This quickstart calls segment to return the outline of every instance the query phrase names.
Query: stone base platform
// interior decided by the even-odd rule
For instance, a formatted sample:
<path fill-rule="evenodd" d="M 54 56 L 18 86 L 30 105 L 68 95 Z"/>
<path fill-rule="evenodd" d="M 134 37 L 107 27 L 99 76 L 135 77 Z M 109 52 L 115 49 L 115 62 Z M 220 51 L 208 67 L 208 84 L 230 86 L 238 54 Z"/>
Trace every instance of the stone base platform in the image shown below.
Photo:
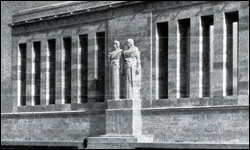
<path fill-rule="evenodd" d="M 121 99 L 119 100 L 109 100 L 108 103 L 108 108 L 106 111 L 106 133 L 107 134 L 96 137 L 89 137 L 88 140 L 88 148 L 91 149 L 130 149 L 134 148 L 134 146 L 132 146 L 142 140 L 139 139 L 146 139 L 145 136 L 141 137 L 141 104 L 141 100 Z M 151 138 L 151 141 L 153 141 L 153 138 Z"/>
<path fill-rule="evenodd" d="M 220 144 L 198 143 L 163 143 L 141 142 L 130 142 L 134 140 L 132 139 L 128 140 L 128 138 L 119 138 L 117 137 L 109 138 L 110 144 L 109 142 L 104 140 L 106 138 L 99 138 L 98 136 L 98 140 L 95 140 L 96 136 L 95 138 L 89 138 L 89 143 L 87 149 L 249 149 L 249 144 L 245 143 L 245 144 Z M 83 145 L 82 141 L 74 142 L 45 142 L 17 141 L 1 141 L 1 149 L 6 149 L 23 148 L 21 149 L 28 148 L 52 148 L 83 149 Z M 101 139 L 103 139 L 103 143 L 94 143 Z M 123 143 L 121 142 L 127 141 L 129 143 Z M 121 143 L 119 143 L 118 143 L 120 139 Z"/>
<path fill-rule="evenodd" d="M 140 142 L 139 143 L 138 138 L 134 137 L 124 136 L 117 137 L 115 136 L 111 137 L 105 136 L 102 136 L 98 137 L 93 137 L 89 138 L 88 142 L 88 146 L 87 149 L 249 149 L 249 144 L 222 144 L 202 143 L 160 143 L 144 142 Z"/>
<path fill-rule="evenodd" d="M 89 137 L 88 140 L 88 149 L 132 149 L 134 148 L 134 144 L 137 143 L 138 139 L 136 137 L 129 135 L 121 136 L 116 136 L 102 135 L 104 136 L 96 137 Z"/>

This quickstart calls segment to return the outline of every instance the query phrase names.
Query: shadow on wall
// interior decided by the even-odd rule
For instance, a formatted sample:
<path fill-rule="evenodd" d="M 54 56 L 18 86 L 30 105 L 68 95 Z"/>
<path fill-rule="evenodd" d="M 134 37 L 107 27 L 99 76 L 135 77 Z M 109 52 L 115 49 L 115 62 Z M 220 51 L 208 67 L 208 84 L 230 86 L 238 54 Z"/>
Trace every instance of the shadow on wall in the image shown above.
<path fill-rule="evenodd" d="M 12 110 L 12 97 L 11 93 L 12 94 L 10 81 L 11 79 L 10 77 L 6 77 L 3 81 L 1 77 L 1 113 L 5 113 L 13 111 Z"/>
<path fill-rule="evenodd" d="M 98 114 L 94 116 L 92 115 L 89 116 L 89 124 L 90 122 L 89 129 L 89 133 L 91 134 L 87 135 L 91 137 L 95 136 L 104 135 L 106 132 L 106 119 L 105 114 Z"/>

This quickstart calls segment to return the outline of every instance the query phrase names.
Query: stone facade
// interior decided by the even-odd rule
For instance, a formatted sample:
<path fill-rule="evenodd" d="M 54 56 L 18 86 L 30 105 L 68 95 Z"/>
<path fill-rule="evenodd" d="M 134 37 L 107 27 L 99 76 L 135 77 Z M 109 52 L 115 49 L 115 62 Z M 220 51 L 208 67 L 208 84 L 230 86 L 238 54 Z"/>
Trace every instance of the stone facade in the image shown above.
<path fill-rule="evenodd" d="M 201 2 L 155 1 L 157 2 L 127 1 L 89 1 L 85 2 L 75 2 L 23 11 L 13 16 L 12 31 L 12 113 L 1 113 L 1 145 L 21 145 L 44 145 L 75 146 L 82 148 L 83 139 L 88 137 L 88 148 L 137 148 L 144 147 L 153 148 L 249 148 L 249 46 L 249 2 L 240 1 L 236 2 L 211 2 L 205 1 Z M 109 63 L 108 56 L 112 49 L 114 40 L 120 41 L 122 50 L 127 50 L 126 41 L 130 38 L 134 39 L 136 46 L 140 49 L 141 69 L 141 100 L 111 100 L 110 87 Z M 40 42 L 40 50 L 35 49 L 35 42 Z M 49 40 L 54 40 L 54 46 L 49 46 Z M 55 51 L 53 56 L 51 51 Z M 37 74 L 41 77 L 36 78 Z"/>

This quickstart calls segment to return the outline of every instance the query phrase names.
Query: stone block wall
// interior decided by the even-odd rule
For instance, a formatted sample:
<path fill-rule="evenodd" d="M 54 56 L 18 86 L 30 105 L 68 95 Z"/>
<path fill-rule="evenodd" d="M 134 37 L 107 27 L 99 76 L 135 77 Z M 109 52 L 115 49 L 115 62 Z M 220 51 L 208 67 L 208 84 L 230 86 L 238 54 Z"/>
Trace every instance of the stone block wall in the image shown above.
<path fill-rule="evenodd" d="M 90 136 L 100 135 L 105 133 L 105 115 L 103 111 L 74 111 L 68 112 L 62 111 L 60 112 L 54 112 L 48 113 L 44 112 L 30 113 L 7 114 L 1 115 L 1 141 L 13 141 L 33 142 L 82 142 L 85 137 Z"/>
<path fill-rule="evenodd" d="M 237 107 L 229 106 L 223 107 L 207 107 L 185 108 L 181 107 L 177 108 L 168 108 L 142 109 L 142 134 L 147 135 L 153 136 L 153 143 L 187 143 L 228 144 L 249 144 L 249 111 L 248 106 Z"/>

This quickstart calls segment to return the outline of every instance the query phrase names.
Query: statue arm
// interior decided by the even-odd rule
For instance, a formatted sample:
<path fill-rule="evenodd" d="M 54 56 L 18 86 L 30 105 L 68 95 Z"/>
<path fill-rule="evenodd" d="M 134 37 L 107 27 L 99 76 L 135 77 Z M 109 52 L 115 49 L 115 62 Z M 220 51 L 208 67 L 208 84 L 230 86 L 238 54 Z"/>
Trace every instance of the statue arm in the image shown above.
<path fill-rule="evenodd" d="M 122 50 L 120 58 L 120 72 L 123 77 L 124 74 L 124 55 Z"/>
<path fill-rule="evenodd" d="M 108 58 L 109 63 L 111 60 L 111 53 L 109 53 Z"/>
<path fill-rule="evenodd" d="M 138 75 L 141 69 L 140 63 L 141 65 L 140 58 L 140 52 L 138 51 L 136 56 L 137 60 L 136 72 Z"/>

